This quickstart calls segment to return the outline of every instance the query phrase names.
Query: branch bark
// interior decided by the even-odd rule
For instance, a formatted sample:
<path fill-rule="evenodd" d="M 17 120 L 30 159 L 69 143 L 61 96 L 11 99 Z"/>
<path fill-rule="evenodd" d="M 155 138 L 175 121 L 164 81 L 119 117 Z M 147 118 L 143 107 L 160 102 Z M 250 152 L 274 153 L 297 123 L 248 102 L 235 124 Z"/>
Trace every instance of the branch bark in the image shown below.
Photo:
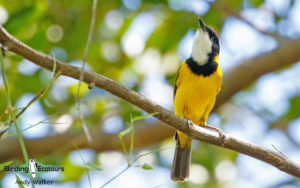
<path fill-rule="evenodd" d="M 83 81 L 90 85 L 94 85 L 99 88 L 103 89 L 113 94 L 149 113 L 158 112 L 160 113 L 154 117 L 164 122 L 169 126 L 177 129 L 189 135 L 193 138 L 203 141 L 207 143 L 233 150 L 266 162 L 283 171 L 296 177 L 300 178 L 300 166 L 282 155 L 265 148 L 260 147 L 254 144 L 226 135 L 227 143 L 223 143 L 216 133 L 204 129 L 198 126 L 187 127 L 186 121 L 180 118 L 164 108 L 140 94 L 123 86 L 108 78 L 92 72 L 84 71 Z M 263 71 L 255 70 L 250 64 L 250 59 L 242 69 L 240 73 L 230 71 L 228 75 L 232 74 L 236 75 L 232 78 L 225 76 L 225 83 L 241 82 L 232 88 L 234 92 L 230 92 L 226 87 L 230 87 L 224 84 L 223 96 L 222 100 L 230 98 L 235 92 L 244 87 L 250 82 L 250 78 L 243 82 L 245 73 L 250 71 L 254 74 L 249 76 L 253 81 L 262 74 L 293 63 L 292 60 L 300 60 L 300 55 L 296 52 L 300 50 L 300 39 L 297 39 L 289 43 L 261 56 L 267 59 L 267 62 L 274 60 L 273 64 L 266 64 L 271 66 L 271 68 L 265 67 L 260 67 Z M 0 25 L 0 43 L 8 50 L 20 55 L 38 65 L 51 71 L 53 68 L 53 61 L 51 57 L 42 53 L 38 52 L 14 38 Z M 80 76 L 80 69 L 57 60 L 56 65 L 56 70 L 61 72 L 62 75 L 68 76 L 78 80 Z M 258 59 L 252 58 L 252 64 L 256 65 L 255 60 L 261 63 L 265 63 L 262 58 L 257 57 Z M 298 58 L 286 58 L 290 55 L 294 55 Z M 279 53 L 284 56 L 278 57 L 275 53 Z M 49 137 L 51 141 L 55 142 L 55 138 Z M 274 54 L 279 60 L 272 58 Z M 96 146 L 100 143 L 94 144 L 90 146 L 92 147 Z M 28 143 L 26 147 L 30 147 L 30 143 Z"/>
<path fill-rule="evenodd" d="M 102 127 L 98 126 L 90 131 L 93 139 L 91 142 L 88 142 L 87 138 L 83 132 L 70 132 L 60 135 L 49 136 L 47 137 L 35 139 L 24 139 L 25 144 L 29 155 L 35 157 L 57 153 L 58 154 L 65 153 L 74 149 L 75 151 L 74 144 L 80 148 L 90 148 L 96 151 L 122 150 L 121 144 L 117 134 L 107 134 L 102 131 Z M 169 137 L 174 133 L 174 129 L 167 126 L 162 122 L 158 122 L 154 124 L 135 123 L 134 128 L 134 148 L 140 148 L 149 145 L 158 143 L 162 140 Z M 22 158 L 22 153 L 19 144 L 18 140 L 14 137 L 7 137 L 7 138 L 0 140 L 0 163 L 16 158 Z M 130 136 L 128 135 L 123 138 L 126 146 L 130 147 Z"/>
<path fill-rule="evenodd" d="M 219 95 L 218 95 L 215 107 L 216 108 L 220 107 L 226 101 L 227 101 L 236 93 L 252 83 L 264 74 L 269 73 L 293 64 L 300 60 L 300 38 L 293 40 L 287 40 L 280 42 L 276 49 L 258 56 L 247 59 L 238 65 L 231 68 L 225 74 L 223 78 L 223 84 L 222 89 Z"/>
<path fill-rule="evenodd" d="M 93 139 L 90 143 L 83 132 L 70 132 L 60 135 L 49 136 L 47 137 L 35 139 L 24 139 L 24 140 L 29 156 L 34 156 L 34 157 L 58 153 L 59 154 L 74 150 L 74 144 L 80 148 L 90 148 L 96 151 L 122 150 L 122 148 L 118 134 L 108 134 L 103 132 L 101 126 L 100 126 L 91 130 L 91 135 Z M 174 134 L 174 129 L 170 128 L 161 122 L 158 122 L 154 124 L 136 123 L 134 126 L 134 148 L 140 148 L 149 145 L 159 143 L 162 138 L 170 137 L 170 135 Z M 14 158 L 21 158 L 22 156 L 18 140 L 14 137 L 9 137 L 0 141 L 0 163 L 10 160 Z M 130 147 L 130 135 L 125 135 L 124 140 L 126 146 Z"/>

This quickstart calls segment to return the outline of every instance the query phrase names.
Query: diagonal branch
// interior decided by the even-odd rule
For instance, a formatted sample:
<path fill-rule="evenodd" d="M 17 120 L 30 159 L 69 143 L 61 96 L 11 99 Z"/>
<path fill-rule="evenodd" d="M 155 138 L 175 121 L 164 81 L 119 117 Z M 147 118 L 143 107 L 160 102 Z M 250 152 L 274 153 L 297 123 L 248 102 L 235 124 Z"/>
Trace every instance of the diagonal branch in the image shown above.
<path fill-rule="evenodd" d="M 248 86 L 256 80 L 261 76 L 267 73 L 273 72 L 275 71 L 293 64 L 300 60 L 300 38 L 293 40 L 289 40 L 282 42 L 273 50 L 255 57 L 250 58 L 245 60 L 240 64 L 231 68 L 231 69 L 226 72 L 223 78 L 223 84 L 222 89 L 220 93 L 217 98 L 216 105 L 215 103 L 215 108 L 217 108 L 223 104 L 231 98 L 234 94 Z"/>
<path fill-rule="evenodd" d="M 280 154 L 248 142 L 241 140 L 229 135 L 226 135 L 227 140 L 225 144 L 221 142 L 216 133 L 209 131 L 197 126 L 192 126 L 188 128 L 185 121 L 144 96 L 134 91 L 127 88 L 108 78 L 92 72 L 84 71 L 83 81 L 90 85 L 91 83 L 97 87 L 105 90 L 116 96 L 117 96 L 149 113 L 160 112 L 155 117 L 172 127 L 184 132 L 194 138 L 217 146 L 221 146 L 255 158 L 270 164 L 274 166 L 280 170 L 299 178 L 300 178 L 300 166 L 287 158 L 284 157 Z M 250 80 L 254 81 L 260 75 L 269 71 L 291 64 L 298 59 L 300 59 L 300 55 L 292 58 L 287 58 L 288 55 L 297 55 L 297 53 L 300 49 L 300 39 L 297 39 L 270 52 L 261 56 L 269 60 L 274 60 L 271 68 L 269 69 L 261 67 L 263 71 L 256 72 L 252 66 L 249 67 L 251 58 L 246 64 L 247 66 L 242 69 L 241 73 L 237 74 L 233 72 L 232 73 L 239 77 L 225 77 L 225 83 L 229 84 L 228 80 L 234 82 L 236 82 L 245 76 L 248 71 L 254 74 L 250 77 L 251 79 L 247 79 L 243 81 L 231 92 L 225 90 L 227 95 L 223 95 L 223 100 L 232 96 L 237 90 L 247 86 L 241 84 L 249 84 Z M 51 71 L 53 67 L 53 61 L 51 57 L 40 52 L 38 52 L 14 38 L 0 25 L 0 43 L 8 50 L 16 53 L 42 67 Z M 80 69 L 57 60 L 56 68 L 63 75 L 71 77 L 78 80 L 80 76 Z M 263 59 L 257 57 L 252 59 L 252 61 L 256 60 L 259 62 L 264 63 Z M 283 52 L 287 53 L 283 56 L 277 56 L 276 53 L 282 55 Z M 273 55 L 277 58 L 274 59 L 272 55 Z M 285 57 L 284 61 L 281 57 Z"/>

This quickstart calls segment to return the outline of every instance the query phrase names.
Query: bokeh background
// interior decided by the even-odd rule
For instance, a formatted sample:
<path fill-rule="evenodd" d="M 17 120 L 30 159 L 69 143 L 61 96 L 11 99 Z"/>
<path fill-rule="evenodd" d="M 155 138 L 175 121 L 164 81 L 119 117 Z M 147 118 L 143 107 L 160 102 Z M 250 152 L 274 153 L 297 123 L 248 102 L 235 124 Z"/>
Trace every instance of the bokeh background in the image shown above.
<path fill-rule="evenodd" d="M 207 25 L 212 26 L 220 36 L 220 65 L 224 74 L 234 67 L 242 65 L 245 59 L 261 55 L 274 49 L 280 45 L 274 36 L 280 36 L 285 39 L 294 40 L 300 37 L 300 0 L 232 0 L 222 1 L 200 0 L 100 0 L 97 7 L 96 25 L 87 60 L 87 69 L 115 80 L 123 85 L 141 93 L 169 110 L 173 109 L 173 87 L 177 69 L 181 61 L 190 56 L 193 37 L 198 25 L 197 16 L 201 16 Z M 86 124 L 91 131 L 100 131 L 99 135 L 110 135 L 115 137 L 116 146 L 98 137 L 107 147 L 88 146 L 77 143 L 79 150 L 72 144 L 74 140 L 63 140 L 74 133 L 83 134 L 82 127 L 76 107 L 75 97 L 79 81 L 61 76 L 44 96 L 30 106 L 18 120 L 24 138 L 35 141 L 43 146 L 41 139 L 57 135 L 53 148 L 46 153 L 39 153 L 38 148 L 32 156 L 42 163 L 65 167 L 65 172 L 42 174 L 43 178 L 57 181 L 52 187 L 99 187 L 123 170 L 127 165 L 126 158 L 116 135 L 129 125 L 130 116 L 145 115 L 143 111 L 96 87 L 90 91 L 84 83 L 80 89 L 81 106 Z M 159 122 L 153 118 L 147 118 L 133 124 L 140 127 L 139 132 L 147 131 L 149 126 L 156 128 L 155 136 L 151 134 L 142 134 L 151 141 L 135 143 L 134 156 L 149 152 L 135 163 L 136 167 L 132 167 L 110 183 L 107 187 L 241 187 L 274 187 L 291 188 L 300 186 L 299 180 L 278 170 L 270 165 L 244 155 L 196 141 L 193 142 L 192 159 L 190 178 L 186 183 L 175 183 L 170 180 L 170 170 L 175 144 L 172 138 L 173 130 L 156 126 Z M 229 100 L 211 114 L 208 123 L 213 126 L 220 127 L 227 133 L 273 150 L 273 145 L 295 162 L 300 163 L 300 61 L 294 64 L 264 75 L 237 93 Z M 33 48 L 75 66 L 81 65 L 90 25 L 92 1 L 72 0 L 0 0 L 0 22 L 9 33 Z M 4 59 L 12 103 L 17 108 L 22 108 L 42 89 L 51 81 L 52 73 L 39 67 L 15 54 L 7 53 Z M 12 126 L 6 135 L 0 139 L 1 149 L 0 162 L 13 161 L 12 165 L 24 164 L 21 153 L 8 156 L 4 155 L 11 142 L 5 140 L 16 140 L 15 130 Z M 5 126 L 8 117 L 6 97 L 2 79 L 0 79 L 0 128 Z M 17 187 L 15 173 L 0 172 L 1 187 Z M 87 170 L 85 163 L 89 163 L 102 167 L 101 171 L 91 168 Z M 154 169 L 148 170 L 138 167 L 146 163 Z M 63 149 L 66 144 L 73 145 L 67 149 Z M 20 179 L 27 178 L 20 173 Z"/>

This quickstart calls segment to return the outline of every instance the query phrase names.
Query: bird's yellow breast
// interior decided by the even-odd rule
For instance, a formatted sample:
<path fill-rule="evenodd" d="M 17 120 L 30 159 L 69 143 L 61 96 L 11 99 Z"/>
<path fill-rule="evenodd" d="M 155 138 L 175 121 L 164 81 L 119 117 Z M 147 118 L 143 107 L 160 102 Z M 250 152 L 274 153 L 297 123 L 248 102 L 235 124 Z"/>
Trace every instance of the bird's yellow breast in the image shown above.
<path fill-rule="evenodd" d="M 184 61 L 181 66 L 178 72 L 178 76 L 176 82 L 176 92 L 174 100 L 174 113 L 182 118 L 187 118 L 191 120 L 195 124 L 202 124 L 206 123 L 207 118 L 213 107 L 215 102 L 216 96 L 220 90 L 222 81 L 222 75 L 219 65 L 213 73 L 208 76 L 198 75 L 193 73 L 185 61 Z"/>

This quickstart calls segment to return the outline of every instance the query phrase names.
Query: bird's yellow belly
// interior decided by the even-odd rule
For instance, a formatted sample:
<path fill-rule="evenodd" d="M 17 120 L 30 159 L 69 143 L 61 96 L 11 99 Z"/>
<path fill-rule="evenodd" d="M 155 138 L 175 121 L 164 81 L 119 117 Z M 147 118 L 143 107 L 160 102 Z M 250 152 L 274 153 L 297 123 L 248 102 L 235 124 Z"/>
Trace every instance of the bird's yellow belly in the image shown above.
<path fill-rule="evenodd" d="M 179 73 L 182 75 L 179 85 L 177 89 L 174 101 L 174 108 L 175 114 L 183 118 L 187 118 L 191 120 L 195 124 L 205 124 L 208 116 L 214 105 L 216 96 L 220 88 L 221 78 L 218 71 L 209 76 L 205 77 L 201 75 L 200 76 L 186 71 L 190 71 L 186 66 L 186 69 Z"/>

